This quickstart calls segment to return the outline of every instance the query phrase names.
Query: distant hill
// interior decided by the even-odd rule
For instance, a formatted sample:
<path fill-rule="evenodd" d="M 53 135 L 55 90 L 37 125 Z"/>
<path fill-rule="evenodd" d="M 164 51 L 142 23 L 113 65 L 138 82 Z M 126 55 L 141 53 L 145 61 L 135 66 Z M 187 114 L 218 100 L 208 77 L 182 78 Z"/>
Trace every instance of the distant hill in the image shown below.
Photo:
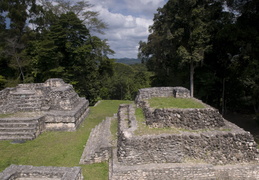
<path fill-rule="evenodd" d="M 141 62 L 141 60 L 140 59 L 128 58 L 119 58 L 121 59 L 116 59 L 116 62 L 118 63 L 129 64 L 127 65 L 134 64 L 140 64 Z"/>

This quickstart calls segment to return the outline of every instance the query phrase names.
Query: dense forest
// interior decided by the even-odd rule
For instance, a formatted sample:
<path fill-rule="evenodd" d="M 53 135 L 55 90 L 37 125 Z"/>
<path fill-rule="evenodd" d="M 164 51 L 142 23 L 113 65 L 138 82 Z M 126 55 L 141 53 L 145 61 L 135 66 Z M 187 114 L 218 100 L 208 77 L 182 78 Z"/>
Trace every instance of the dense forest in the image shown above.
<path fill-rule="evenodd" d="M 191 95 L 196 97 L 213 106 L 220 109 L 223 114 L 228 111 L 259 114 L 259 0 L 169 0 L 164 7 L 158 9 L 153 19 L 154 23 L 149 29 L 150 34 L 146 42 L 140 41 L 138 58 L 142 60 L 142 64 L 129 64 L 116 63 L 115 59 L 108 58 L 115 53 L 110 47 L 107 40 L 99 39 L 98 34 L 104 33 L 108 25 L 97 17 L 99 13 L 91 10 L 92 5 L 86 1 L 58 0 L 53 1 L 45 0 L 0 0 L 0 89 L 15 86 L 19 83 L 43 82 L 49 78 L 61 78 L 68 83 L 72 84 L 80 95 L 89 99 L 92 104 L 100 99 L 122 99 L 133 100 L 139 88 L 154 86 L 183 86 L 191 90 Z"/>
<path fill-rule="evenodd" d="M 85 1 L 71 1 L 57 0 L 53 1 L 43 0 L 0 0 L 0 67 L 0 89 L 15 86 L 19 83 L 32 83 L 43 82 L 49 78 L 61 78 L 66 82 L 72 84 L 80 95 L 85 97 L 90 100 L 91 104 L 95 103 L 98 99 L 133 99 L 138 89 L 142 87 L 146 87 L 150 85 L 149 78 L 150 74 L 146 69 L 144 64 L 130 65 L 115 63 L 115 59 L 111 59 L 107 56 L 114 54 L 114 51 L 110 49 L 107 40 L 103 40 L 95 35 L 102 34 L 108 25 L 97 17 L 99 13 L 91 10 L 92 5 Z"/>
<path fill-rule="evenodd" d="M 141 41 L 139 44 L 139 57 L 146 65 L 149 71 L 153 71 L 155 74 L 152 78 L 152 86 L 184 86 L 191 90 L 192 95 L 215 107 L 219 108 L 223 114 L 228 111 L 243 113 L 259 113 L 259 9 L 259 0 L 219 0 L 215 1 L 203 0 L 169 0 L 163 8 L 159 8 L 153 19 L 155 23 L 149 28 L 150 34 L 146 42 Z"/>

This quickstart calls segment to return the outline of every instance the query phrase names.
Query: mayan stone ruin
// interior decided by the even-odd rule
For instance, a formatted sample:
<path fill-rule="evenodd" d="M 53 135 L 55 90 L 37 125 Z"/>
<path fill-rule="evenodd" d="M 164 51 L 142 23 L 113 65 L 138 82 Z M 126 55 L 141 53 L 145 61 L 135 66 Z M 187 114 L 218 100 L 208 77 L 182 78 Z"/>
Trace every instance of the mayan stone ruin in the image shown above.
<path fill-rule="evenodd" d="M 135 104 L 121 104 L 116 114 L 112 117 L 107 117 L 92 130 L 78 164 L 88 164 L 104 162 L 109 162 L 109 180 L 128 180 L 145 179 L 149 180 L 162 179 L 169 180 L 173 179 L 182 180 L 190 179 L 197 180 L 205 179 L 216 180 L 220 179 L 237 180 L 254 180 L 259 179 L 259 151 L 252 135 L 222 117 L 218 110 L 196 99 L 189 96 L 189 90 L 182 87 L 156 87 L 152 88 L 140 89 L 135 100 Z M 65 130 L 70 131 L 75 130 L 88 113 L 88 101 L 75 93 L 72 86 L 64 83 L 61 79 L 51 79 L 41 84 L 25 84 L 19 85 L 15 88 L 8 88 L 1 91 L 1 113 L 31 113 L 32 117 L 21 118 L 14 117 L 0 118 L 2 133 L 15 125 L 2 126 L 11 122 L 22 123 L 18 126 L 23 127 L 21 132 L 28 132 L 29 128 L 35 127 L 38 134 L 45 130 Z M 0 173 L 0 179 L 6 180 L 41 179 L 50 180 L 54 179 L 71 180 L 82 180 L 81 167 L 42 167 L 11 165 Z M 203 105 L 202 108 L 157 108 L 150 105 L 148 101 L 154 97 L 177 98 L 188 98 Z M 110 130 L 112 122 L 118 122 L 117 133 L 112 134 Z M 33 118 L 36 122 L 34 127 L 29 123 Z M 15 137 L 26 137 L 22 135 Z M 26 127 L 21 126 L 27 123 Z"/>
<path fill-rule="evenodd" d="M 44 131 L 48 130 L 71 131 L 75 131 L 81 122 L 84 120 L 88 113 L 89 109 L 89 102 L 84 98 L 80 98 L 74 90 L 72 85 L 66 83 L 61 79 L 50 79 L 43 83 L 21 84 L 13 88 L 6 88 L 0 92 L 0 114 L 4 114 L 7 116 L 0 119 L 0 140 L 31 140 L 35 138 Z"/>
<path fill-rule="evenodd" d="M 82 180 L 84 179 L 82 175 L 81 168 L 79 167 L 70 167 L 72 168 L 66 167 L 37 167 L 25 165 L 12 165 L 7 168 L 1 173 L 0 174 L 0 179 L 3 180 Z"/>
<path fill-rule="evenodd" d="M 118 136 L 117 147 L 113 150 L 112 155 L 113 159 L 110 163 L 110 179 L 116 180 L 121 179 L 218 179 L 259 179 L 258 151 L 254 140 L 251 134 L 224 119 L 217 110 L 205 104 L 203 108 L 189 108 L 185 109 L 169 108 L 151 108 L 147 100 L 153 97 L 164 97 L 189 98 L 189 90 L 181 87 L 162 87 L 154 88 L 140 89 L 135 101 L 136 105 L 121 105 L 118 112 Z M 152 130 L 153 133 L 140 134 L 136 133 L 139 127 L 144 125 L 136 119 L 135 115 L 136 107 L 142 108 L 145 119 L 144 126 Z M 165 128 L 166 131 L 162 133 L 154 133 Z"/>

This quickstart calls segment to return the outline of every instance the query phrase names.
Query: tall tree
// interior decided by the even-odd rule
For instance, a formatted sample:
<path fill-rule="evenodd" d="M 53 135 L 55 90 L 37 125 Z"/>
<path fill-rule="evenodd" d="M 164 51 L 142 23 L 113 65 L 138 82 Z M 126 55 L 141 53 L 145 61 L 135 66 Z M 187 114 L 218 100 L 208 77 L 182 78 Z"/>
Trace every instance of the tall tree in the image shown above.
<path fill-rule="evenodd" d="M 154 16 L 154 24 L 150 27 L 151 35 L 149 36 L 147 46 L 141 42 L 140 49 L 141 53 L 144 53 L 147 58 L 148 56 L 148 61 L 154 61 L 158 64 L 164 64 L 166 72 L 169 74 L 169 71 L 173 71 L 173 66 L 182 64 L 187 63 L 190 65 L 190 86 L 191 96 L 193 96 L 194 87 L 193 82 L 194 70 L 198 63 L 199 63 L 203 60 L 205 51 L 209 48 L 208 43 L 210 38 L 208 30 L 209 22 L 207 18 L 209 13 L 207 10 L 210 5 L 208 1 L 202 0 L 193 0 L 189 1 L 185 0 L 169 0 L 166 5 L 162 8 L 158 9 L 158 13 Z M 152 52 L 148 50 L 151 46 Z"/>
<path fill-rule="evenodd" d="M 105 34 L 103 30 L 107 28 L 107 24 L 100 19 L 98 17 L 99 13 L 90 9 L 94 6 L 85 0 L 75 1 L 76 2 L 69 0 L 57 0 L 53 1 L 47 0 L 40 0 L 41 4 L 42 4 L 45 11 L 46 12 L 51 12 L 56 15 L 59 16 L 66 13 L 71 12 L 75 13 L 77 16 L 82 22 L 88 28 L 90 32 L 97 32 L 103 34 Z"/>
<path fill-rule="evenodd" d="M 16 79 L 17 82 L 21 81 L 24 82 L 25 78 L 24 70 L 23 66 L 25 65 L 25 61 L 22 56 L 22 51 L 27 44 L 27 40 L 26 35 L 29 29 L 28 24 L 29 20 L 36 17 L 38 12 L 37 9 L 38 5 L 37 5 L 35 0 L 2 0 L 0 3 L 0 8 L 1 18 L 4 22 L 3 26 L 5 27 L 1 28 L 0 36 L 4 34 L 1 39 L 1 44 L 3 44 L 2 52 L 4 52 L 4 56 L 2 56 L 2 66 L 6 66 L 5 70 L 5 76 L 12 76 L 7 78 L 11 79 Z"/>
<path fill-rule="evenodd" d="M 56 17 L 56 20 L 46 29 L 39 34 L 41 38 L 32 41 L 26 49 L 27 58 L 31 60 L 31 71 L 35 81 L 41 82 L 49 78 L 57 77 L 62 78 L 67 82 L 73 84 L 78 93 L 86 97 L 93 103 L 99 98 L 99 90 L 102 84 L 98 79 L 100 79 L 107 74 L 112 74 L 112 64 L 108 58 L 107 55 L 113 52 L 105 41 L 100 40 L 98 37 L 90 35 L 89 31 L 83 23 L 74 12 L 69 12 Z"/>

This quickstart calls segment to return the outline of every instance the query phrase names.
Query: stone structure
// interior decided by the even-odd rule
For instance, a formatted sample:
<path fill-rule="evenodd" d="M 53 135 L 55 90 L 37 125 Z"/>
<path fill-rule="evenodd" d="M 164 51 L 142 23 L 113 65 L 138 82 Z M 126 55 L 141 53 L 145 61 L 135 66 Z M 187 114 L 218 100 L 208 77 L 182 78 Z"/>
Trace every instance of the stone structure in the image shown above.
<path fill-rule="evenodd" d="M 0 179 L 3 180 L 41 180 L 39 179 L 46 180 L 83 180 L 83 178 L 80 167 L 70 167 L 72 168 L 64 167 L 37 167 L 31 166 L 25 165 L 27 166 L 21 165 L 12 165 L 7 168 L 1 173 L 0 174 Z"/>
<path fill-rule="evenodd" d="M 151 127 L 162 128 L 172 127 L 183 128 L 193 130 L 211 128 L 219 128 L 225 126 L 223 118 L 216 109 L 209 106 L 194 98 L 193 99 L 204 105 L 205 108 L 180 109 L 178 108 L 151 108 L 147 100 L 153 97 L 165 97 L 186 98 L 190 98 L 189 94 L 190 94 L 189 90 L 185 88 L 181 87 L 162 87 L 160 88 L 157 87 L 153 88 L 140 89 L 135 101 L 138 106 L 143 108 L 144 113 L 146 120 L 146 124 Z"/>
<path fill-rule="evenodd" d="M 63 79 L 48 79 L 45 83 L 27 84 L 20 84 L 16 87 L 12 88 L 7 88 L 1 91 L 0 92 L 0 114 L 7 114 L 21 112 L 28 114 L 28 117 L 19 118 L 19 117 L 0 118 L 0 140 L 13 139 L 20 139 L 29 140 L 33 139 L 43 131 L 46 130 L 57 130 L 74 131 L 87 115 L 89 110 L 89 102 L 84 98 L 80 98 L 74 90 L 72 85 L 64 83 Z"/>
<path fill-rule="evenodd" d="M 108 117 L 104 120 L 94 128 L 92 130 L 85 146 L 85 148 L 80 160 L 79 164 L 86 164 L 99 163 L 104 161 L 108 161 L 111 156 L 112 149 L 111 138 L 111 134 L 110 129 L 111 121 L 113 117 Z"/>
<path fill-rule="evenodd" d="M 138 93 L 136 97 L 135 102 L 138 106 L 143 107 L 144 105 L 143 103 L 144 101 L 153 97 L 167 97 L 184 98 L 189 98 L 190 96 L 190 92 L 188 89 L 181 87 L 152 87 L 154 88 L 149 88 L 139 89 Z"/>
<path fill-rule="evenodd" d="M 138 179 L 138 180 L 142 179 L 153 180 L 190 180 L 188 179 L 195 180 L 259 180 L 259 165 L 253 164 L 240 164 L 236 165 L 214 166 L 209 164 L 193 163 L 167 163 L 157 164 L 157 163 L 142 165 L 127 166 L 117 161 L 115 157 L 110 162 L 110 175 L 109 180 L 134 180 Z"/>
<path fill-rule="evenodd" d="M 164 87 L 160 88 L 153 88 L 141 89 L 135 101 L 138 107 L 142 107 L 146 120 L 146 125 L 154 129 L 158 128 L 177 129 L 177 131 L 165 131 L 168 133 L 139 135 L 134 133 L 138 128 L 138 122 L 136 121 L 134 105 L 121 105 L 118 112 L 118 135 L 117 148 L 114 152 L 110 164 L 110 179 L 114 180 L 121 179 L 204 179 L 259 179 L 258 151 L 254 140 L 251 134 L 222 118 L 217 110 L 207 105 L 202 109 L 153 109 L 149 107 L 147 99 L 154 97 L 166 97 L 171 96 L 181 98 L 190 98 L 188 89 L 179 87 L 175 88 L 171 87 L 167 88 Z"/>
<path fill-rule="evenodd" d="M 151 127 L 162 128 L 175 127 L 179 128 L 183 128 L 193 130 L 212 128 L 220 128 L 225 126 L 225 123 L 223 118 L 218 112 L 218 111 L 213 108 L 190 109 L 185 109 L 163 108 L 157 108 L 157 109 L 147 106 L 143 109 L 146 120 L 147 125 Z"/>
<path fill-rule="evenodd" d="M 184 163 L 194 159 L 213 164 L 224 164 L 233 163 L 252 162 L 257 160 L 258 152 L 253 138 L 249 132 L 247 132 L 233 124 L 229 122 L 225 121 L 225 126 L 220 129 L 216 129 L 204 131 L 197 131 L 192 132 L 183 130 L 178 133 L 154 135 L 151 134 L 139 136 L 134 134 L 134 129 L 136 129 L 136 121 L 132 114 L 134 115 L 134 108 L 130 105 L 121 105 L 118 114 L 119 125 L 118 140 L 118 161 L 126 165 L 154 163 Z"/>

